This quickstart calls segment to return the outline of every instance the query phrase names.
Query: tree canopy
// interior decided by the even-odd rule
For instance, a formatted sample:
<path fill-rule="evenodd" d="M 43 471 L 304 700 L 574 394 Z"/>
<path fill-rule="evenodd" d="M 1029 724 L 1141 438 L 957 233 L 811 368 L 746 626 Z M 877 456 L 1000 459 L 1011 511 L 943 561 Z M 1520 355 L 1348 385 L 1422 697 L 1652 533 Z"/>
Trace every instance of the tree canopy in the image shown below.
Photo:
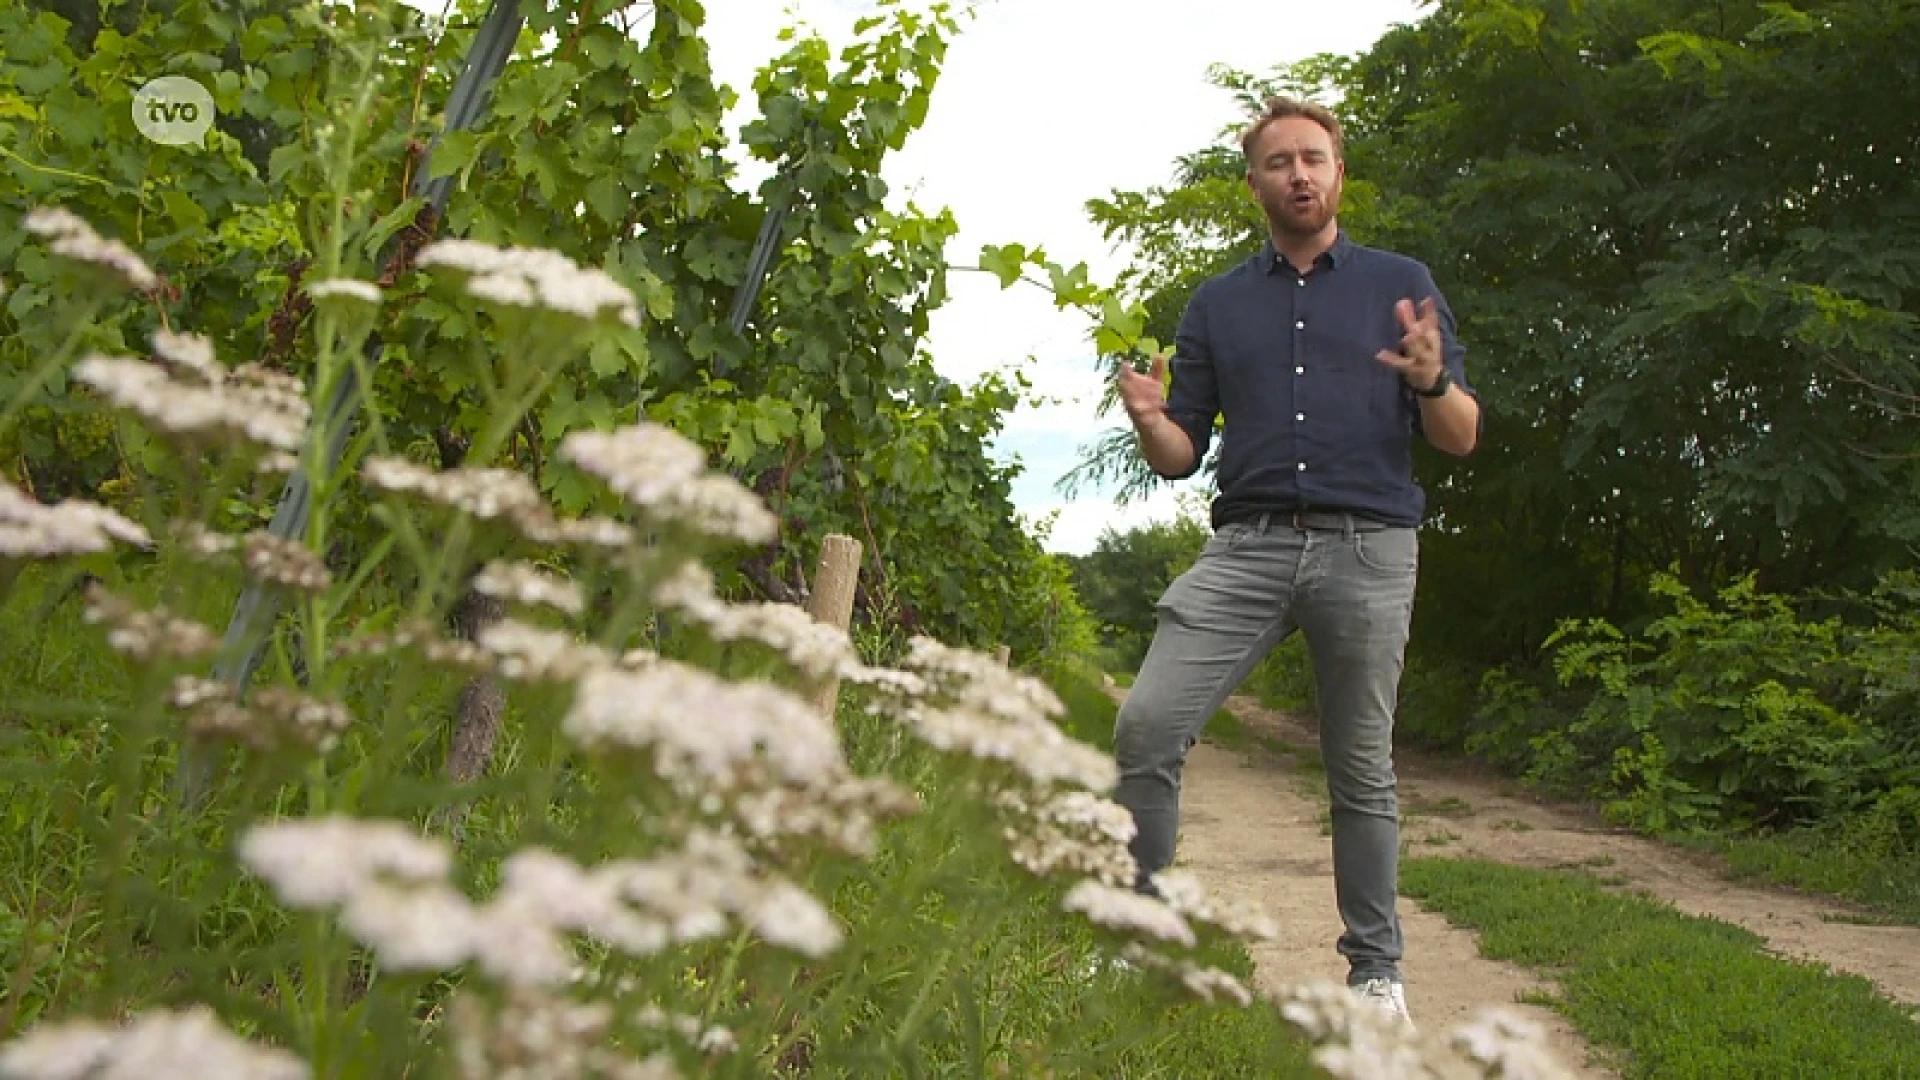
<path fill-rule="evenodd" d="M 1531 653 L 1561 617 L 1582 612 L 1634 618 L 1652 576 L 1669 568 L 1697 587 L 1753 573 L 1766 588 L 1860 587 L 1908 559 L 1920 534 L 1920 336 L 1914 313 L 1920 270 L 1920 195 L 1908 179 L 1920 142 L 1920 7 L 1900 0 L 1840 0 L 1806 4 L 1631 0 L 1447 0 L 1355 57 L 1320 57 L 1261 75 L 1219 69 L 1213 78 L 1246 112 L 1271 92 L 1302 94 L 1335 106 L 1346 126 L 1347 187 L 1341 219 L 1354 239 L 1425 260 L 1453 306 L 1488 420 L 1482 450 L 1462 463 L 1423 452 L 1417 469 L 1431 496 L 1422 585 L 1420 646 L 1488 660 Z M 1225 139 L 1182 158 L 1173 184 L 1099 199 L 1089 209 L 1108 235 L 1139 252 L 1123 283 L 1150 312 L 1148 332 L 1166 341 L 1195 284 L 1258 248 L 1263 226 L 1242 184 L 1237 150 Z M 1130 496 L 1153 486 L 1124 438 L 1092 446 L 1073 480 L 1121 477 Z"/>

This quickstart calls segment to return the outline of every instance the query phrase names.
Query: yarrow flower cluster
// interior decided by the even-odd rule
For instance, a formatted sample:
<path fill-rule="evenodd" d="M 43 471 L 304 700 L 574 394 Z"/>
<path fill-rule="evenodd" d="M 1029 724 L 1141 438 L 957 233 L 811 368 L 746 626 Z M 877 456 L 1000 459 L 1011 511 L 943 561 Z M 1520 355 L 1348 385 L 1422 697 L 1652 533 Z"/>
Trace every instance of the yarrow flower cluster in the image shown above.
<path fill-rule="evenodd" d="M 416 651 L 433 666 L 460 669 L 471 674 L 493 673 L 496 665 L 493 654 L 474 643 L 445 637 L 430 623 L 423 620 L 411 620 L 390 631 L 363 634 L 337 642 L 333 651 L 336 656 L 378 656 L 404 650 Z"/>
<path fill-rule="evenodd" d="M 701 448 L 664 425 L 645 423 L 608 432 L 576 431 L 561 440 L 560 455 L 597 479 L 654 523 L 690 529 L 707 536 L 749 544 L 766 544 L 776 537 L 778 521 L 754 493 L 729 476 L 709 471 Z"/>
<path fill-rule="evenodd" d="M 576 696 L 561 725 L 564 732 L 582 747 L 644 751 L 651 754 L 656 770 L 665 777 L 686 776 L 720 790 L 735 789 L 750 766 L 763 763 L 783 785 L 810 786 L 818 777 L 844 775 L 847 769 L 832 719 L 790 691 L 765 683 L 733 683 L 677 662 L 661 660 L 637 671 L 607 666 L 579 678 Z"/>
<path fill-rule="evenodd" d="M 468 276 L 467 291 L 479 299 L 507 306 L 545 309 L 592 322 L 605 316 L 630 327 L 640 326 L 638 306 L 632 292 L 604 271 L 579 267 L 575 262 L 554 251 L 516 247 L 501 248 L 460 238 L 434 242 L 423 249 L 415 263 L 423 267 L 443 267 Z"/>
<path fill-rule="evenodd" d="M 472 582 L 472 588 L 480 594 L 523 605 L 548 607 L 578 617 L 585 608 L 584 597 L 578 585 L 525 562 L 498 560 L 486 565 Z"/>
<path fill-rule="evenodd" d="M 452 859 L 446 845 L 413 834 L 396 823 L 333 816 L 255 826 L 242 842 L 241 857 L 249 868 L 269 882 L 286 905 L 303 910 L 340 910 L 342 925 L 394 969 L 438 971 L 470 963 L 505 985 L 559 987 L 574 978 L 575 965 L 565 934 L 581 934 L 635 957 L 650 957 L 668 948 L 723 935 L 736 920 L 771 944 L 816 959 L 838 948 L 844 935 L 829 911 L 807 892 L 783 878 L 760 873 L 737 841 L 717 832 L 695 829 L 682 850 L 646 860 L 617 860 L 589 869 L 544 848 L 522 849 L 503 862 L 500 888 L 486 904 L 473 904 L 447 881 Z"/>
<path fill-rule="evenodd" d="M 302 543 L 276 537 L 266 530 L 257 529 L 238 535 L 215 532 L 197 523 L 188 522 L 178 526 L 176 535 L 188 553 L 203 559 L 214 559 L 238 553 L 241 565 L 251 577 L 301 592 L 318 593 L 326 591 L 332 583 L 332 574 L 319 557 Z"/>
<path fill-rule="evenodd" d="M 1228 972 L 1188 960 L 1165 956 L 1136 942 L 1122 949 L 1120 955 L 1129 964 L 1141 968 L 1163 972 L 1173 977 L 1190 993 L 1204 1001 L 1229 1000 L 1240 1006 L 1250 1006 L 1256 995 L 1239 978 Z"/>
<path fill-rule="evenodd" d="M 344 300 L 376 306 L 381 302 L 381 291 L 374 283 L 352 279 L 328 279 L 304 283 L 304 287 L 309 296 L 318 301 Z"/>
<path fill-rule="evenodd" d="M 172 615 L 163 609 L 144 610 L 95 583 L 88 588 L 85 618 L 92 625 L 106 624 L 108 645 L 139 662 L 195 660 L 208 656 L 217 648 L 218 640 L 212 631 L 201 624 Z"/>
<path fill-rule="evenodd" d="M 532 626 L 509 618 L 482 628 L 476 636 L 476 644 L 492 658 L 494 670 L 506 678 L 531 682 L 569 683 L 583 680 L 595 672 L 615 667 L 615 660 L 606 650 L 577 640 L 569 632 Z"/>
<path fill-rule="evenodd" d="M 665 1050 L 636 1061 L 609 1047 L 615 1010 L 605 1002 L 580 1002 L 534 989 L 516 988 L 496 1010 L 475 997 L 457 997 L 451 1009 L 453 1056 L 460 1078 L 474 1080 L 680 1080 L 670 1055 Z"/>
<path fill-rule="evenodd" d="M 184 435 L 215 435 L 232 438 L 285 454 L 297 450 L 304 442 L 310 411 L 303 386 L 293 377 L 250 363 L 226 372 L 213 362 L 211 346 L 203 339 L 178 334 L 155 337 L 156 352 L 163 363 L 93 354 L 75 368 L 76 380 L 94 389 L 115 406 L 137 414 L 160 429 Z"/>
<path fill-rule="evenodd" d="M 136 291 L 147 292 L 159 287 L 159 278 L 132 250 L 119 241 L 105 239 L 87 222 L 71 212 L 61 208 L 38 208 L 28 213 L 22 224 L 27 232 L 51 241 L 49 249 L 55 255 L 103 269 L 113 277 Z"/>
<path fill-rule="evenodd" d="M 636 538 L 632 527 L 601 518 L 559 519 L 525 475 L 508 469 L 466 468 L 436 471 L 398 457 L 374 456 L 362 466 L 362 477 L 370 487 L 391 493 L 411 495 L 481 520 L 502 520 L 512 525 L 521 535 L 537 544 L 574 545 L 590 548 L 619 550 L 630 546 Z"/>
<path fill-rule="evenodd" d="M 1150 938 L 1191 948 L 1197 944 L 1197 937 L 1185 919 L 1164 902 L 1129 888 L 1109 885 L 1094 880 L 1083 880 L 1071 888 L 1061 902 L 1065 910 L 1082 914 L 1094 923 L 1123 933 L 1143 935 Z"/>
<path fill-rule="evenodd" d="M 85 1020 L 41 1025 L 0 1048 L 0 1075 L 10 1080 L 69 1080 L 192 1077 L 196 1080 L 306 1080 L 311 1071 L 302 1060 L 284 1050 L 254 1045 L 230 1033 L 208 1007 L 197 1005 L 180 1011 L 154 1010 L 139 1013 L 123 1026 L 107 1026 Z"/>
<path fill-rule="evenodd" d="M 231 739 L 258 750 L 270 751 L 292 743 L 324 753 L 330 752 L 353 723 L 351 713 L 339 703 L 317 699 L 283 686 L 264 686 L 250 692 L 243 702 L 230 683 L 184 675 L 175 680 L 169 704 L 187 715 L 187 729 L 196 736 Z"/>
<path fill-rule="evenodd" d="M 995 659 L 971 650 L 952 649 L 922 635 L 912 640 L 902 666 L 916 678 L 912 681 L 868 680 L 878 692 L 880 711 L 899 720 L 919 739 L 937 749 L 1003 762 L 1037 788 L 1065 785 L 1100 792 L 1110 791 L 1117 782 L 1117 768 L 1111 756 L 1067 735 L 1050 719 L 1065 711 L 1057 696 L 1040 680 L 1003 668 Z"/>
<path fill-rule="evenodd" d="M 144 549 L 153 546 L 147 530 L 113 510 L 82 500 L 67 500 L 55 505 L 43 504 L 0 479 L 0 558 L 36 559 L 89 554 L 106 551 L 116 542 Z"/>
<path fill-rule="evenodd" d="M 1272 941 L 1279 937 L 1278 923 L 1262 913 L 1225 903 L 1211 896 L 1197 876 L 1190 872 L 1168 870 L 1154 875 L 1153 882 L 1168 905 L 1190 920 L 1208 923 L 1236 936 L 1257 941 Z"/>
<path fill-rule="evenodd" d="M 1067 790 L 1053 795 L 1037 806 L 1029 805 L 1026 795 L 1013 791 L 1001 792 L 997 801 L 1015 815 L 1004 831 L 1014 863 L 1038 876 L 1065 873 L 1086 876 L 1112 886 L 1131 885 L 1137 874 L 1137 865 L 1128 848 L 1136 830 L 1131 813 L 1113 801 L 1085 790 Z"/>
<path fill-rule="evenodd" d="M 836 678 L 854 669 L 859 659 L 845 631 L 821 622 L 799 606 L 788 604 L 727 604 L 716 595 L 712 574 L 703 567 L 690 561 L 655 587 L 654 598 L 661 604 L 690 618 L 715 639 L 723 641 L 754 641 L 773 649 L 797 670 L 812 679 Z"/>

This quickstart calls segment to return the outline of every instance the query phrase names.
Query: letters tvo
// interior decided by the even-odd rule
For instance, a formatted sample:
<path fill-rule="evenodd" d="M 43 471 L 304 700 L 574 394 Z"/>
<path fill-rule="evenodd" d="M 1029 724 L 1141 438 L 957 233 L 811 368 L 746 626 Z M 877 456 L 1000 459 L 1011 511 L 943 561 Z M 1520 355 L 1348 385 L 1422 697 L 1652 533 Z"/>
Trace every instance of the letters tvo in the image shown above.
<path fill-rule="evenodd" d="M 147 119 L 154 124 L 177 122 L 191 124 L 198 121 L 200 113 L 199 105 L 191 101 L 171 102 L 155 99 L 147 103 Z"/>

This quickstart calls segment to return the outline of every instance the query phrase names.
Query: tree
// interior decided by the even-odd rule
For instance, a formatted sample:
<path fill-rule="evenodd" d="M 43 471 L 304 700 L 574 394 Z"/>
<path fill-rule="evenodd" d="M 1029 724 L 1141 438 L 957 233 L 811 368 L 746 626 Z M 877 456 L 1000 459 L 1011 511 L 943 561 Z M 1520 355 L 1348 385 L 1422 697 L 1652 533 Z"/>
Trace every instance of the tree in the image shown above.
<path fill-rule="evenodd" d="M 1920 443 L 1910 408 L 1920 383 L 1920 197 L 1905 177 L 1919 150 L 1920 7 L 1894 0 L 1840 0 L 1806 5 L 1605 0 L 1450 0 L 1353 58 L 1323 57 L 1264 77 L 1215 73 L 1245 106 L 1271 90 L 1305 91 L 1337 103 L 1347 125 L 1349 184 L 1344 220 L 1355 239 L 1426 260 L 1455 309 L 1488 420 L 1483 450 L 1458 465 L 1423 453 L 1418 467 L 1431 496 L 1416 642 L 1485 661 L 1528 654 L 1563 615 L 1597 611 L 1632 620 L 1652 574 L 1672 565 L 1695 588 L 1754 572 L 1768 589 L 1865 586 L 1920 542 Z M 1148 244 L 1130 279 L 1163 326 L 1208 271 L 1254 250 L 1259 227 L 1236 234 L 1247 197 L 1201 154 L 1174 188 L 1113 195 L 1090 208 L 1112 237 L 1135 241 L 1175 225 L 1212 251 L 1170 254 Z"/>
<path fill-rule="evenodd" d="M 1157 622 L 1156 603 L 1169 584 L 1196 559 L 1208 535 L 1202 506 L 1187 500 L 1177 518 L 1152 523 L 1121 532 L 1111 527 L 1104 529 L 1091 553 L 1071 558 L 1073 585 L 1086 609 L 1101 626 L 1101 642 L 1113 651 L 1110 660 L 1126 668 L 1135 667 L 1144 656 Z"/>

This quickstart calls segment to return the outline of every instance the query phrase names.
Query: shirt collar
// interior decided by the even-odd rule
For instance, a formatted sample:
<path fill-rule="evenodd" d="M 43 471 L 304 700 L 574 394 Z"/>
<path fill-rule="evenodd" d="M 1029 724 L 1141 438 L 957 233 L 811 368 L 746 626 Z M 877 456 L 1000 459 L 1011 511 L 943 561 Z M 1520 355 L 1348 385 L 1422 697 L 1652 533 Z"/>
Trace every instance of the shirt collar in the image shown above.
<path fill-rule="evenodd" d="M 1337 231 L 1335 242 L 1329 250 L 1323 254 L 1317 262 L 1324 262 L 1328 269 L 1337 269 L 1350 258 L 1354 245 L 1343 228 Z M 1264 244 L 1259 257 L 1261 269 L 1268 274 L 1274 273 L 1284 263 L 1269 237 Z"/>

